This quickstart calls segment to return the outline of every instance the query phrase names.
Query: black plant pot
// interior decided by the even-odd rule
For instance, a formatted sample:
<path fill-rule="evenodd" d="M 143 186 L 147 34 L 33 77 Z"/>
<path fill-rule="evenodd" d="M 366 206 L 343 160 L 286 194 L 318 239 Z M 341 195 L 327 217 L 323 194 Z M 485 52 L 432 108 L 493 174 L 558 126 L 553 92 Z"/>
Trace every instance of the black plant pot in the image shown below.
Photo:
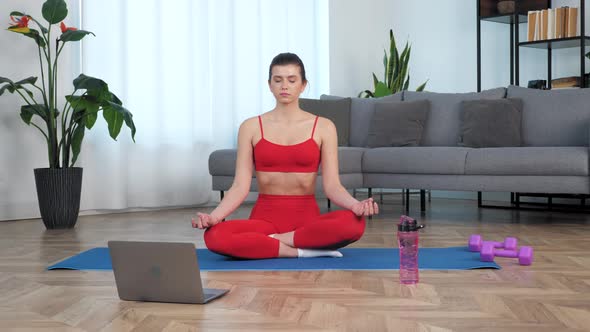
<path fill-rule="evenodd" d="M 59 169 L 47 168 L 42 168 L 34 169 L 35 179 L 40 212 L 43 221 L 47 229 L 56 229 L 73 228 L 77 221 L 79 211 L 82 181 L 82 168 L 76 167 Z"/>

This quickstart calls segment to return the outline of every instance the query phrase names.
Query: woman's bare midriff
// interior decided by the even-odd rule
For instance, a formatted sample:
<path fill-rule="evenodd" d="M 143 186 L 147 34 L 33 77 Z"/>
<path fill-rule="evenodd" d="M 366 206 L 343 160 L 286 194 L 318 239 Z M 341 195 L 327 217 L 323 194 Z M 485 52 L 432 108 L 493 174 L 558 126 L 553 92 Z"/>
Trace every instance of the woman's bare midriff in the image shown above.
<path fill-rule="evenodd" d="M 295 173 L 291 172 L 287 173 L 281 172 L 261 172 L 256 172 L 256 177 L 258 185 L 258 192 L 262 194 L 277 195 L 310 195 L 315 193 L 315 189 L 317 173 Z"/>

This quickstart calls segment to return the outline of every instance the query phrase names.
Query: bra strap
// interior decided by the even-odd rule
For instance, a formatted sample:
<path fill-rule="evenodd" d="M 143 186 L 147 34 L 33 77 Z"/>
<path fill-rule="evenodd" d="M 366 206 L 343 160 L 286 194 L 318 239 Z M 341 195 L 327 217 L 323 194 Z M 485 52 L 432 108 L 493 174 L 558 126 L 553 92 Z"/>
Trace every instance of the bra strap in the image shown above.
<path fill-rule="evenodd" d="M 262 123 L 261 116 L 258 116 L 260 128 L 261 133 L 261 137 L 264 138 Z"/>
<path fill-rule="evenodd" d="M 319 116 L 316 116 L 316 117 L 312 131 L 311 136 L 312 139 L 315 131 L 316 126 Z"/>

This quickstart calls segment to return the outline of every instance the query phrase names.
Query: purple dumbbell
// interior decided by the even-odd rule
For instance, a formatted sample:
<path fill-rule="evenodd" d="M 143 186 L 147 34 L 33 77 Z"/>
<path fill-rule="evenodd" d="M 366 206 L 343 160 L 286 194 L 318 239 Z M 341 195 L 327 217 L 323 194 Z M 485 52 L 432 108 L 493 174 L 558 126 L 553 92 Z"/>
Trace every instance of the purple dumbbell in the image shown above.
<path fill-rule="evenodd" d="M 469 250 L 473 252 L 479 252 L 482 248 L 483 243 L 489 243 L 493 244 L 495 248 L 502 248 L 508 250 L 516 250 L 517 246 L 517 239 L 513 237 L 506 237 L 503 243 L 501 242 L 488 241 L 484 241 L 481 236 L 482 235 L 474 234 L 470 236 L 468 243 Z"/>
<path fill-rule="evenodd" d="M 518 251 L 512 250 L 496 249 L 492 243 L 484 242 L 481 251 L 480 255 L 481 261 L 488 262 L 493 261 L 495 256 L 502 257 L 514 258 L 518 258 L 519 264 L 522 265 L 531 265 L 533 258 L 533 248 L 529 246 L 521 246 Z"/>

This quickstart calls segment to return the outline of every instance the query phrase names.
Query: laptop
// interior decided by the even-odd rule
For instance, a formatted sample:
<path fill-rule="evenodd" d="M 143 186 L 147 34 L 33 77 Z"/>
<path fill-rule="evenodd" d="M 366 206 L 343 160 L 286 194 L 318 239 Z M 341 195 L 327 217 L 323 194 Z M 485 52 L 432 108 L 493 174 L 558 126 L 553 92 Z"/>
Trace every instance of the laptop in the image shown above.
<path fill-rule="evenodd" d="M 204 304 L 222 296 L 230 290 L 224 289 L 213 289 L 203 288 L 198 263 L 195 247 L 193 243 L 149 242 L 123 241 L 109 241 L 108 244 L 117 288 L 120 299 L 132 301 L 164 302 L 179 303 Z"/>

